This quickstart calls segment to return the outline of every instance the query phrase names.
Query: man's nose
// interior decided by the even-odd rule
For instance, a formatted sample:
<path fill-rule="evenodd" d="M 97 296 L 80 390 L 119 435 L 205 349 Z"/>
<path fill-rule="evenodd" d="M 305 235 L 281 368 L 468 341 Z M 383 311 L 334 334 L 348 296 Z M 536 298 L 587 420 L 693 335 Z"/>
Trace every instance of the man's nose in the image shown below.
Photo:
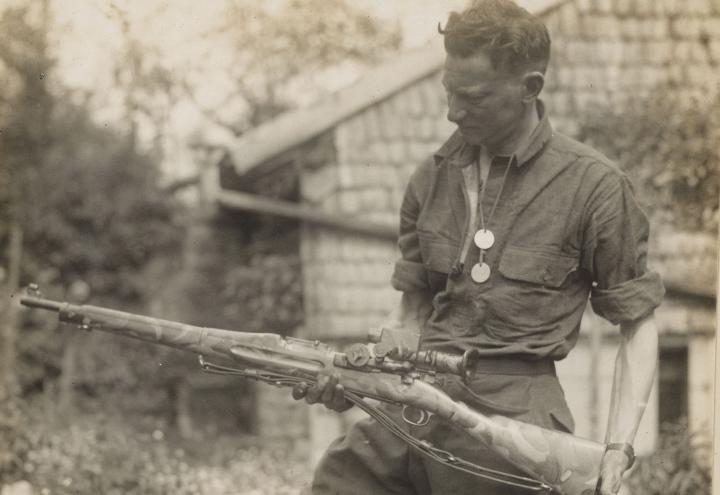
<path fill-rule="evenodd" d="M 448 96 L 448 112 L 447 116 L 448 120 L 454 123 L 460 123 L 464 119 L 467 114 L 467 111 L 459 106 L 456 98 L 452 96 Z"/>

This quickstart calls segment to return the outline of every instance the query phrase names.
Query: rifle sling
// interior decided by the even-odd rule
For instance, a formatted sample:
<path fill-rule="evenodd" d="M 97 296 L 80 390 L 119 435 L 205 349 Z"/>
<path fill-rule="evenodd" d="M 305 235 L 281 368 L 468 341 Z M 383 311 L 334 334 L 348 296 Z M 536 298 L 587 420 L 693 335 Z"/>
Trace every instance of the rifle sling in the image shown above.
<path fill-rule="evenodd" d="M 393 434 L 413 448 L 437 462 L 457 470 L 479 477 L 507 485 L 535 492 L 552 492 L 552 487 L 538 480 L 528 477 L 509 473 L 485 467 L 456 456 L 449 452 L 435 447 L 427 441 L 421 440 L 405 431 L 388 415 L 377 407 L 364 400 L 362 396 L 356 393 L 346 391 L 344 397 L 372 417 Z M 238 375 L 279 386 L 293 386 L 299 383 L 313 381 L 272 372 L 234 368 L 206 362 L 203 357 L 199 356 L 200 365 L 203 371 L 216 374 Z"/>
<path fill-rule="evenodd" d="M 347 399 L 378 421 L 383 426 L 396 436 L 418 451 L 439 463 L 460 471 L 507 485 L 525 489 L 536 492 L 551 491 L 552 487 L 544 483 L 529 477 L 509 473 L 485 467 L 456 456 L 449 452 L 438 448 L 426 441 L 420 440 L 404 430 L 388 415 L 378 408 L 368 403 L 361 396 L 347 391 L 345 395 Z"/>

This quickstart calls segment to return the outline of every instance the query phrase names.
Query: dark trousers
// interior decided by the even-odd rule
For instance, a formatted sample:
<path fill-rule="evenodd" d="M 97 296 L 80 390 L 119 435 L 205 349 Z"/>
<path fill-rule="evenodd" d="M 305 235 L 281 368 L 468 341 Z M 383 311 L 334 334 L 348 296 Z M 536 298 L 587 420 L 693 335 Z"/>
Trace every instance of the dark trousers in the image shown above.
<path fill-rule="evenodd" d="M 443 465 L 418 452 L 390 433 L 372 418 L 367 418 L 355 424 L 346 435 L 336 440 L 329 448 L 316 470 L 312 486 L 312 495 L 522 495 L 533 492 L 480 478 Z M 574 425 L 561 388 L 553 371 L 533 376 L 524 375 L 476 373 L 466 387 L 456 379 L 451 379 L 442 387 L 451 396 L 486 414 L 501 414 L 522 421 L 553 429 L 572 432 Z M 437 418 L 432 418 L 428 425 L 421 427 L 407 426 L 400 417 L 400 408 L 393 406 L 384 407 L 410 433 L 458 456 L 482 466 L 522 475 L 519 470 L 501 459 L 462 431 Z"/>

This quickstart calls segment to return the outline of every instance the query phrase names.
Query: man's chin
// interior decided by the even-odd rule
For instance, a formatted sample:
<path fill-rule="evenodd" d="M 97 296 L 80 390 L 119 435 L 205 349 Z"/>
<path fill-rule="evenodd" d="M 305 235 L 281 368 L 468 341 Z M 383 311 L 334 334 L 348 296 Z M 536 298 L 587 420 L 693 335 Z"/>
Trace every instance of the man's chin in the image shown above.
<path fill-rule="evenodd" d="M 477 129 L 467 128 L 459 128 L 461 134 L 465 142 L 472 145 L 478 146 L 482 146 L 485 140 L 483 138 L 479 133 Z"/>

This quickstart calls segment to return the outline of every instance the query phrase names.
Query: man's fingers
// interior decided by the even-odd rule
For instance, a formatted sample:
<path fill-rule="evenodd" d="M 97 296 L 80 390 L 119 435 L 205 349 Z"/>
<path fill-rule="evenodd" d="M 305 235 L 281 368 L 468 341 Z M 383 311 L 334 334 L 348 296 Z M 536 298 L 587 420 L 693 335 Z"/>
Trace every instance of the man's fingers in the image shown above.
<path fill-rule="evenodd" d="M 343 412 L 351 407 L 352 407 L 352 403 L 345 398 L 344 391 L 344 387 L 339 383 L 335 388 L 332 402 L 330 408 L 338 412 Z"/>
<path fill-rule="evenodd" d="M 619 492 L 620 484 L 617 484 L 617 487 L 607 486 L 601 486 L 600 489 L 599 494 L 602 495 L 615 495 Z"/>
<path fill-rule="evenodd" d="M 600 476 L 599 491 L 599 495 L 614 495 L 618 493 L 622 484 L 622 476 L 626 469 L 628 461 L 626 454 L 615 450 L 608 450 L 605 454 L 603 458 Z"/>
<path fill-rule="evenodd" d="M 323 401 L 327 407 L 337 412 L 343 412 L 352 407 L 352 403 L 345 398 L 345 389 L 343 385 L 339 383 L 339 377 L 333 374 L 325 391 L 330 393 L 323 397 Z"/>
<path fill-rule="evenodd" d="M 304 382 L 300 382 L 293 387 L 292 392 L 292 397 L 296 400 L 302 399 L 306 396 L 308 388 L 308 384 Z"/>
<path fill-rule="evenodd" d="M 339 412 L 343 412 L 353 406 L 345 397 L 344 387 L 339 382 L 339 377 L 335 375 L 320 375 L 316 384 L 310 385 L 305 382 L 299 383 L 292 388 L 292 397 L 297 400 L 304 399 L 309 404 L 313 404 L 321 402 L 329 409 Z"/>
<path fill-rule="evenodd" d="M 326 405 L 332 405 L 335 400 L 336 391 L 336 387 L 338 383 L 338 379 L 337 376 L 331 375 L 326 380 L 323 388 L 321 398 L 322 402 Z"/>
<path fill-rule="evenodd" d="M 308 389 L 305 399 L 308 404 L 314 404 L 320 401 L 322 394 L 323 394 L 328 381 L 328 376 L 320 376 L 316 384 Z"/>
<path fill-rule="evenodd" d="M 604 478 L 604 479 L 601 485 L 601 495 L 613 495 L 617 494 L 620 489 L 622 483 L 621 480 L 613 476 L 612 479 Z"/>

